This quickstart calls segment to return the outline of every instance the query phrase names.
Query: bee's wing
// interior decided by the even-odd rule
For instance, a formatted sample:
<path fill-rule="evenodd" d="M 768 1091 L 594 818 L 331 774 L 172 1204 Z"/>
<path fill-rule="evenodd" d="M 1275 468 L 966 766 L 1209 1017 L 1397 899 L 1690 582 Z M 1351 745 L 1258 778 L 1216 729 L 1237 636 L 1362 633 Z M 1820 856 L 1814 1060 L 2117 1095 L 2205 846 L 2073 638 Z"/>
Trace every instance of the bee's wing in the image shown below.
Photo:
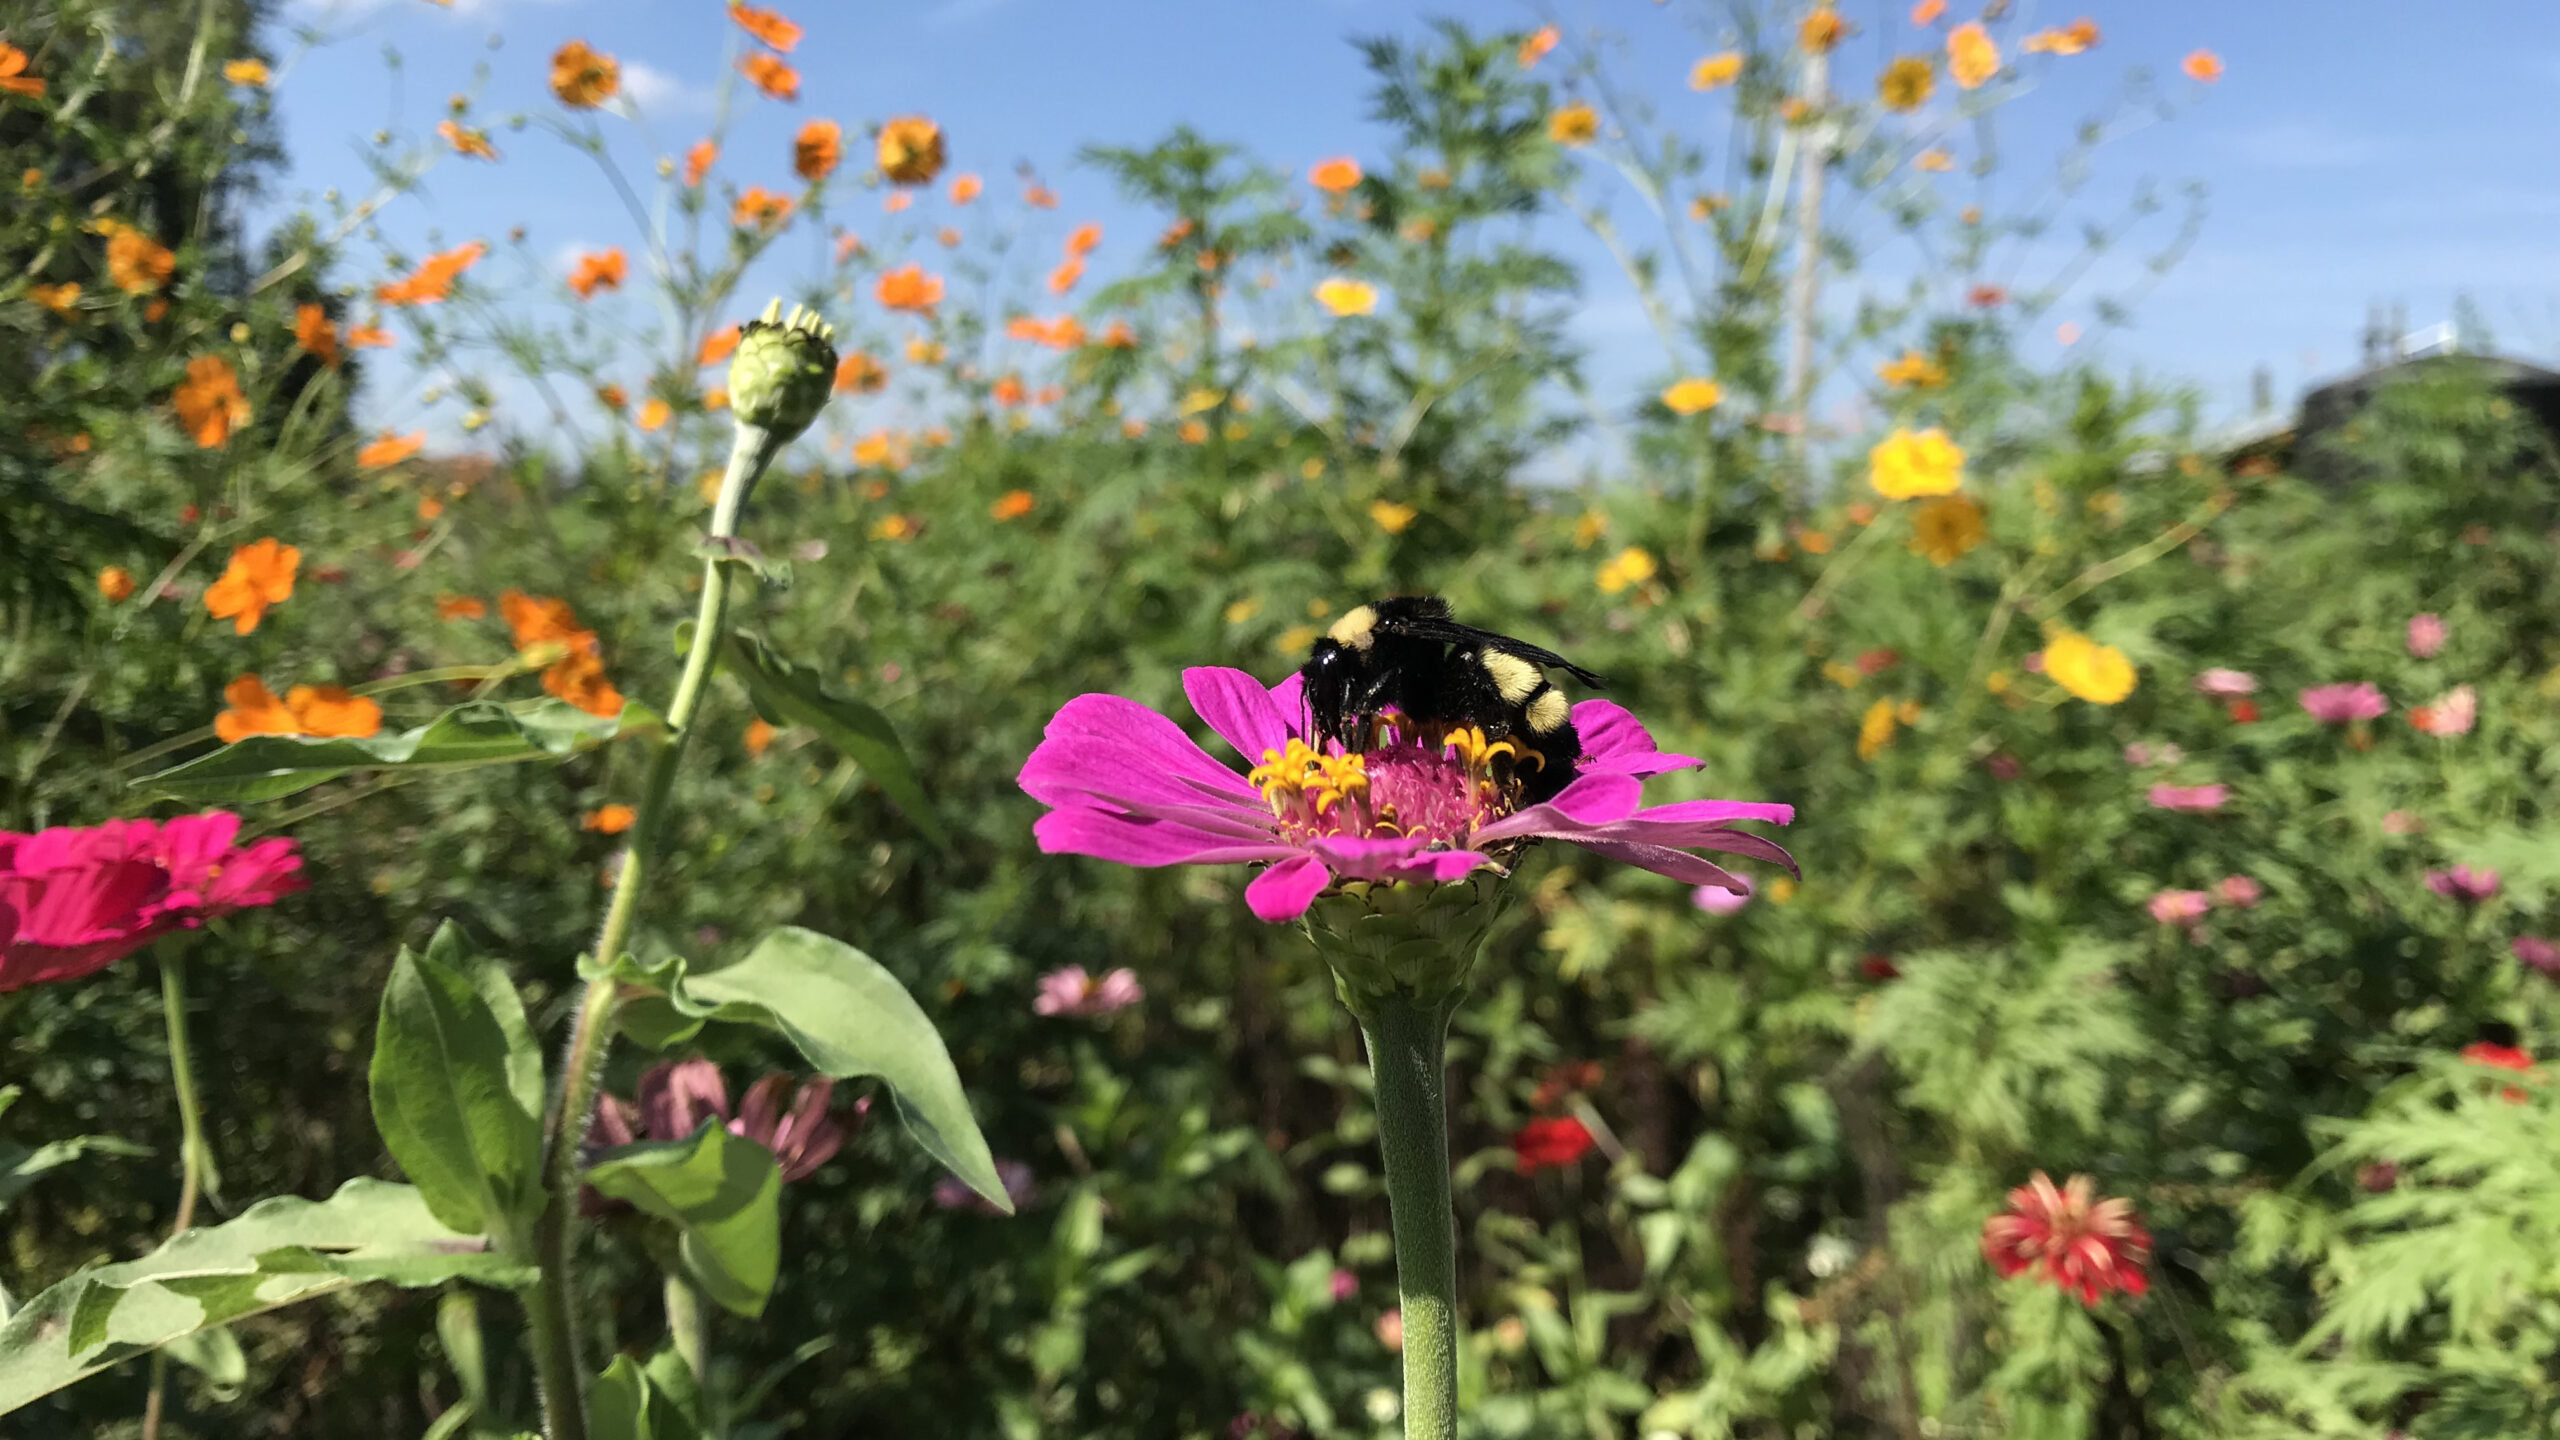
<path fill-rule="evenodd" d="M 1452 620 L 1428 617 L 1410 617 L 1394 621 L 1395 632 L 1415 638 L 1451 644 L 1472 645 L 1510 655 L 1543 668 L 1563 670 L 1591 688 L 1605 688 L 1601 677 L 1553 652 L 1517 639 Z"/>

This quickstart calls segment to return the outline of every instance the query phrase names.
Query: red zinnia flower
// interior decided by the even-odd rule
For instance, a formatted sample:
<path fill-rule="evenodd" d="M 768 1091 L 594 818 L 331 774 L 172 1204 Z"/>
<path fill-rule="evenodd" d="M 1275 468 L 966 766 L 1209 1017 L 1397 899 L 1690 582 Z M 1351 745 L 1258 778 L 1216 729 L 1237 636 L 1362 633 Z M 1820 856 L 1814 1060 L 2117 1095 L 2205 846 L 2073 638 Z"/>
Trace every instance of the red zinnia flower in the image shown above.
<path fill-rule="evenodd" d="M 210 812 L 166 821 L 120 820 L 89 828 L 59 827 L 31 834 L 0 831 L 0 991 L 84 976 L 115 962 L 168 931 L 199 926 L 207 919 L 268 904 L 305 887 L 293 840 L 277 838 L 237 847 L 238 815 Z"/>
<path fill-rule="evenodd" d="M 2102 1292 L 2118 1289 L 2137 1296 L 2146 1292 L 2151 1239 L 2124 1198 L 2096 1199 L 2093 1179 L 2076 1174 L 2060 1189 L 2040 1170 L 2026 1185 L 2009 1192 L 2008 1209 L 1984 1222 L 1982 1253 L 2004 1279 L 2040 1268 L 2044 1279 L 2093 1306 Z"/>
<path fill-rule="evenodd" d="M 1593 1137 L 1578 1118 L 1568 1117 L 1531 1119 L 1512 1139 L 1520 1173 L 1527 1174 L 1542 1168 L 1572 1166 L 1591 1150 L 1594 1144 Z"/>

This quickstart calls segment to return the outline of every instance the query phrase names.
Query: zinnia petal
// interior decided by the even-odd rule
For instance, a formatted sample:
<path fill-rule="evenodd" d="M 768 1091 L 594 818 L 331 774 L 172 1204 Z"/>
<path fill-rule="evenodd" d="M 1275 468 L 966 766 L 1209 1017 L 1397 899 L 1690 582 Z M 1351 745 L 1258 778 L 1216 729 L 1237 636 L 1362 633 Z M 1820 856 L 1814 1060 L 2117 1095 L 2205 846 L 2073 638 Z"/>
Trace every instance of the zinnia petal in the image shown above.
<path fill-rule="evenodd" d="M 1684 851 L 1650 843 L 1566 836 L 1568 840 L 1604 857 L 1632 865 L 1690 885 L 1712 885 L 1732 889 L 1747 888 L 1746 883 L 1714 863 Z"/>
<path fill-rule="evenodd" d="M 1584 700 L 1573 707 L 1570 717 L 1584 749 L 1578 766 L 1586 772 L 1605 771 L 1642 776 L 1695 767 L 1704 763 L 1692 757 L 1661 752 L 1647 729 L 1625 707 L 1607 700 Z"/>
<path fill-rule="evenodd" d="M 1192 667 L 1182 673 L 1183 688 L 1196 713 L 1250 764 L 1259 763 L 1265 751 L 1283 750 L 1290 735 L 1286 715 L 1274 702 L 1272 690 L 1244 671 L 1221 667 Z"/>
<path fill-rule="evenodd" d="M 1043 741 L 1026 761 L 1018 783 L 1034 798 L 1053 805 L 1073 803 L 1080 795 L 1098 792 L 1180 802 L 1197 801 L 1203 789 L 1261 808 L 1261 796 L 1242 776 L 1209 756 L 1175 723 L 1138 702 L 1111 695 L 1087 694 L 1070 701 L 1051 719 Z"/>
<path fill-rule="evenodd" d="M 1246 901 L 1257 918 L 1270 923 L 1286 922 L 1300 917 L 1333 878 L 1324 863 L 1312 856 L 1298 855 L 1273 865 L 1256 876 L 1246 889 Z"/>
<path fill-rule="evenodd" d="M 1294 847 L 1276 843 L 1252 844 L 1176 823 L 1074 806 L 1049 812 L 1035 822 L 1034 835 L 1044 853 L 1070 853 L 1146 867 L 1186 863 L 1241 863 L 1282 858 L 1301 853 Z"/>

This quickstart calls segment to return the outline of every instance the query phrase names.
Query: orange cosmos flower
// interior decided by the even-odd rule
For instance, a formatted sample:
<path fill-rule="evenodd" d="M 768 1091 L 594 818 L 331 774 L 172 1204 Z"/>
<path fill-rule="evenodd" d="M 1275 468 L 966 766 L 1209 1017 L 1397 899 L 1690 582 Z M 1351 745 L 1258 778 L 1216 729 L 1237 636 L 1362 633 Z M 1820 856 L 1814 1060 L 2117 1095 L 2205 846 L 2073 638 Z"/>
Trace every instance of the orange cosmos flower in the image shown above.
<path fill-rule="evenodd" d="M 1689 78 L 1690 88 L 1702 92 L 1715 90 L 1735 83 L 1741 75 L 1746 61 L 1739 52 L 1726 51 L 1704 57 L 1693 66 Z"/>
<path fill-rule="evenodd" d="M 423 431 L 415 432 L 405 437 L 398 437 L 385 430 L 378 438 L 361 449 L 357 457 L 359 465 L 365 468 L 384 468 L 412 457 L 422 448 L 425 438 Z"/>
<path fill-rule="evenodd" d="M 1103 230 L 1099 223 L 1089 222 L 1078 227 L 1067 239 L 1065 249 L 1068 255 L 1078 257 L 1088 256 L 1099 245 Z"/>
<path fill-rule="evenodd" d="M 942 171 L 946 162 L 945 140 L 936 122 L 921 116 L 901 116 L 884 121 L 877 135 L 876 160 L 881 173 L 894 185 L 929 185 Z"/>
<path fill-rule="evenodd" d="M 687 149 L 685 165 L 685 183 L 688 188 L 698 187 L 711 165 L 715 162 L 719 152 L 719 146 L 712 140 L 705 139 L 697 142 Z"/>
<path fill-rule="evenodd" d="M 714 387 L 706 392 L 703 397 L 703 404 L 706 411 L 717 411 L 727 409 L 729 405 L 729 396 L 725 387 Z"/>
<path fill-rule="evenodd" d="M 1021 405 L 1026 398 L 1027 392 L 1020 377 L 1009 374 L 1000 378 L 991 389 L 991 397 L 998 406 L 1009 408 Z"/>
<path fill-rule="evenodd" d="M 2022 49 L 2029 53 L 2049 53 L 2061 56 L 2080 55 L 2099 43 L 2100 31 L 2094 19 L 2083 17 L 2067 27 L 2048 29 L 2030 36 L 2023 42 Z"/>
<path fill-rule="evenodd" d="M 1138 336 L 1127 320 L 1115 319 L 1106 328 L 1100 342 L 1109 348 L 1122 349 L 1135 348 Z"/>
<path fill-rule="evenodd" d="M 428 256 L 410 276 L 377 288 L 377 299 L 386 305 L 397 306 L 440 302 L 447 298 L 455 281 L 487 252 L 485 242 L 473 241 L 449 251 Z"/>
<path fill-rule="evenodd" d="M 901 213 L 910 208 L 914 201 L 914 195 L 904 190 L 891 192 L 883 200 L 884 213 L 895 214 Z"/>
<path fill-rule="evenodd" d="M 70 318 L 83 289 L 76 281 L 51 285 L 37 284 L 28 286 L 27 299 L 64 318 Z"/>
<path fill-rule="evenodd" d="M 201 449 L 219 448 L 226 443 L 232 428 L 251 419 L 251 406 L 239 387 L 237 375 L 228 361 L 219 356 L 207 355 L 189 361 L 186 380 L 173 391 L 173 403 L 182 424 Z"/>
<path fill-rule="evenodd" d="M 137 587 L 134 578 L 124 567 L 111 565 L 101 569 L 97 578 L 97 584 L 100 594 L 110 603 L 120 603 L 131 596 Z"/>
<path fill-rule="evenodd" d="M 264 88 L 271 82 L 271 74 L 267 65 L 261 60 L 252 57 L 225 62 L 222 71 L 226 82 L 234 85 L 252 88 Z"/>
<path fill-rule="evenodd" d="M 788 102 L 797 102 L 801 77 L 794 68 L 773 56 L 757 53 L 741 58 L 738 69 L 766 96 Z"/>
<path fill-rule="evenodd" d="M 239 676 L 225 687 L 224 698 L 229 708 L 218 714 L 214 722 L 215 733 L 226 745 L 256 734 L 297 734 L 295 717 L 283 702 L 264 686 L 259 676 L 252 673 Z"/>
<path fill-rule="evenodd" d="M 1880 102 L 1888 109 L 1898 112 L 1914 111 L 1926 103 L 1934 87 L 1934 71 L 1929 58 L 1919 55 L 1904 55 L 1894 59 L 1882 70 L 1877 83 Z"/>
<path fill-rule="evenodd" d="M 1595 109 L 1587 104 L 1578 102 L 1559 108 L 1549 116 L 1547 128 L 1550 137 L 1555 143 L 1570 147 L 1576 147 L 1590 143 L 1598 134 L 1598 117 Z"/>
<path fill-rule="evenodd" d="M 1848 26 L 1835 9 L 1826 4 L 1819 6 L 1806 15 L 1799 28 L 1799 44 L 1808 54 L 1828 54 L 1848 32 Z"/>
<path fill-rule="evenodd" d="M 706 337 L 698 351 L 698 365 L 705 368 L 726 361 L 734 351 L 740 339 L 741 326 L 731 325 Z"/>
<path fill-rule="evenodd" d="M 867 354 L 857 351 L 845 355 L 838 365 L 832 386 L 836 393 L 874 393 L 884 388 L 889 378 L 886 368 Z"/>
<path fill-rule="evenodd" d="M 45 93 L 46 81 L 40 78 L 23 75 L 30 59 L 23 51 L 5 42 L 0 42 L 0 91 L 31 98 L 41 97 Z"/>
<path fill-rule="evenodd" d="M 906 357 L 910 362 L 921 365 L 938 365 L 945 359 L 945 348 L 940 344 L 920 336 L 909 338 L 905 346 Z"/>
<path fill-rule="evenodd" d="M 333 738 L 368 738 L 380 732 L 383 715 L 377 703 L 337 686 L 294 686 L 282 702 L 293 720 L 293 733 L 307 736 Z"/>
<path fill-rule="evenodd" d="M 106 250 L 107 266 L 110 278 L 117 287 L 129 293 L 144 293 L 158 290 L 166 284 L 174 272 L 175 257 L 171 251 L 137 230 L 121 228 L 111 235 Z"/>
<path fill-rule="evenodd" d="M 732 2 L 729 8 L 729 16 L 738 26 L 759 41 L 775 50 L 786 53 L 792 51 L 803 37 L 803 28 L 774 11 Z"/>
<path fill-rule="evenodd" d="M 1979 89 L 1999 72 L 2001 58 L 1996 44 L 1978 20 L 1960 25 L 1949 33 L 1947 44 L 1950 74 L 1962 89 Z"/>
<path fill-rule="evenodd" d="M 301 551 L 268 537 L 234 550 L 222 575 L 206 590 L 203 601 L 213 619 L 234 619 L 235 633 L 243 636 L 253 633 L 267 609 L 285 602 L 292 594 Z"/>
<path fill-rule="evenodd" d="M 759 717 L 749 723 L 743 734 L 743 745 L 752 758 L 761 758 L 771 746 L 776 733 L 776 727 Z"/>
<path fill-rule="evenodd" d="M 663 399 L 652 397 L 642 404 L 636 423 L 643 432 L 653 432 L 665 426 L 672 417 L 672 409 Z"/>
<path fill-rule="evenodd" d="M 1523 70 L 1531 69 L 1542 59 L 1556 48 L 1560 40 L 1560 34 L 1557 26 L 1549 25 L 1540 28 L 1527 37 L 1519 47 L 1516 56 L 1518 66 Z"/>
<path fill-rule="evenodd" d="M 574 109 L 593 109 L 619 92 L 619 63 L 611 56 L 593 49 L 580 39 L 573 39 L 559 48 L 553 58 L 549 85 L 560 103 Z"/>
<path fill-rule="evenodd" d="M 834 247 L 834 263 L 841 266 L 848 262 L 851 257 L 863 250 L 863 243 L 858 235 L 850 231 L 838 230 Z"/>
<path fill-rule="evenodd" d="M 626 700 L 605 676 L 600 658 L 590 650 L 580 649 L 548 667 L 541 678 L 545 692 L 577 708 L 601 717 L 619 715 Z"/>
<path fill-rule="evenodd" d="M 1008 492 L 990 506 L 990 515 L 999 522 L 1007 522 L 1029 513 L 1036 507 L 1035 497 L 1028 490 L 1016 489 Z"/>
<path fill-rule="evenodd" d="M 437 132 L 457 154 L 467 158 L 476 158 L 495 161 L 500 158 L 485 131 L 461 126 L 456 121 L 449 120 L 438 123 Z"/>
<path fill-rule="evenodd" d="M 939 229 L 936 234 L 936 240 L 946 248 L 957 248 L 962 242 L 963 237 L 958 229 L 946 226 Z"/>
<path fill-rule="evenodd" d="M 1309 183 L 1320 190 L 1333 194 L 1346 193 L 1360 183 L 1364 172 L 1356 160 L 1350 157 L 1337 157 L 1319 162 L 1309 170 Z"/>
<path fill-rule="evenodd" d="M 758 186 L 749 186 L 739 196 L 733 208 L 732 225 L 740 229 L 753 229 L 777 226 L 786 220 L 796 204 L 790 197 L 769 192 Z"/>
<path fill-rule="evenodd" d="M 1035 180 L 1027 185 L 1023 197 L 1026 204 L 1033 208 L 1042 209 L 1055 209 L 1059 203 L 1056 194 Z"/>
<path fill-rule="evenodd" d="M 444 593 L 437 598 L 436 607 L 438 618 L 445 621 L 468 620 L 477 620 L 485 617 L 487 610 L 486 603 L 477 597 Z"/>
<path fill-rule="evenodd" d="M 1053 270 L 1047 280 L 1048 287 L 1053 293 L 1064 294 L 1073 289 L 1080 281 L 1085 271 L 1085 262 L 1079 258 L 1068 258 Z"/>
<path fill-rule="evenodd" d="M 600 404 L 609 410 L 619 413 L 628 407 L 628 393 L 618 384 L 606 383 L 597 387 L 594 392 L 595 397 Z"/>
<path fill-rule="evenodd" d="M 967 206 L 983 192 L 983 181 L 978 175 L 965 173 L 955 177 L 950 185 L 949 196 L 951 203 L 957 206 Z"/>
<path fill-rule="evenodd" d="M 2182 60 L 2180 69 L 2187 77 L 2200 83 L 2209 84 L 2216 82 L 2223 75 L 2224 65 L 2221 59 L 2211 50 L 2199 49 L 2192 52 Z"/>
<path fill-rule="evenodd" d="M 841 157 L 841 128 L 837 121 L 821 119 L 810 121 L 801 128 L 794 141 L 793 160 L 795 171 L 804 179 L 814 183 L 823 180 L 838 167 Z"/>
<path fill-rule="evenodd" d="M 573 607 L 559 597 L 537 596 L 512 588 L 502 592 L 499 603 L 502 617 L 509 627 L 513 643 L 520 652 L 553 642 L 572 647 L 593 639 L 593 633 L 579 626 Z"/>
<path fill-rule="evenodd" d="M 303 303 L 296 308 L 296 341 L 300 349 L 320 359 L 326 365 L 335 369 L 341 362 L 342 358 L 338 333 L 328 318 L 324 307 L 316 303 Z"/>
<path fill-rule="evenodd" d="M 582 300 L 589 299 L 598 289 L 619 290 L 627 277 L 627 256 L 619 246 L 599 252 L 587 252 L 580 257 L 567 282 Z"/>
<path fill-rule="evenodd" d="M 582 820 L 582 828 L 592 832 L 609 835 L 620 834 L 629 829 L 636 820 L 636 810 L 631 806 L 617 803 L 604 805 L 586 814 Z"/>
<path fill-rule="evenodd" d="M 1924 27 L 1933 23 L 1943 15 L 1946 7 L 1946 0 L 1920 0 L 1913 7 L 1910 13 L 1911 23 L 1915 26 Z"/>
<path fill-rule="evenodd" d="M 929 313 L 943 300 L 944 284 L 940 277 L 927 274 L 918 264 L 911 262 L 904 266 L 881 273 L 875 288 L 876 298 L 889 310 Z"/>
<path fill-rule="evenodd" d="M 395 337 L 378 325 L 368 324 L 349 327 L 343 337 L 345 345 L 350 349 L 369 348 L 388 348 L 396 344 Z"/>
<path fill-rule="evenodd" d="M 1160 249 L 1172 249 L 1191 235 L 1196 227 L 1194 221 L 1187 216 L 1176 221 L 1165 230 L 1157 242 Z"/>

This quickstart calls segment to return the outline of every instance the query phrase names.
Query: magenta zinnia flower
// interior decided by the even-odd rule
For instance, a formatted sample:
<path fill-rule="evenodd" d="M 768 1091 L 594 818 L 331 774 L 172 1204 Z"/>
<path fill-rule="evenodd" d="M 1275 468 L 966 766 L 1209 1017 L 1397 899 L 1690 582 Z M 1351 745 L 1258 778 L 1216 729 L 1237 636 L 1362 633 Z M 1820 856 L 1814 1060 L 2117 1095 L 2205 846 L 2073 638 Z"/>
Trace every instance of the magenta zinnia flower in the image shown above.
<path fill-rule="evenodd" d="M 2229 799 L 2228 787 L 2221 784 L 2190 786 L 2158 784 L 2151 787 L 2148 793 L 2149 804 L 2155 808 L 2192 813 L 2207 813 L 2220 810 Z"/>
<path fill-rule="evenodd" d="M 1124 967 L 1113 970 L 1096 980 L 1081 966 L 1071 965 L 1042 976 L 1033 1007 L 1036 1014 L 1047 1016 L 1067 1015 L 1082 1018 L 1107 1016 L 1142 1000 L 1145 991 L 1132 970 Z"/>
<path fill-rule="evenodd" d="M 2497 893 L 2501 884 L 2499 872 L 2493 868 L 2456 864 L 2448 869 L 2428 871 L 2423 879 L 2426 887 L 2437 895 L 2463 903 L 2476 904 L 2484 902 Z"/>
<path fill-rule="evenodd" d="M 2334 725 L 2375 718 L 2387 712 L 2390 704 L 2371 682 L 2326 684 L 2306 689 L 2299 696 L 2303 708 L 2321 723 Z"/>
<path fill-rule="evenodd" d="M 1245 894 L 1252 911 L 1268 923 L 1294 920 L 1336 880 L 1450 882 L 1483 868 L 1505 871 L 1511 858 L 1533 841 L 1556 838 L 1689 884 L 1749 893 L 1748 883 L 1690 850 L 1724 851 L 1795 868 L 1786 852 L 1767 838 L 1732 828 L 1738 820 L 1791 821 L 1792 806 L 1715 799 L 1640 808 L 1642 777 L 1703 763 L 1661 751 L 1635 716 L 1609 701 L 1582 701 L 1570 714 L 1584 747 L 1573 781 L 1547 802 L 1524 805 L 1519 773 L 1527 752 L 1472 727 L 1418 726 L 1391 714 L 1374 722 L 1370 747 L 1353 753 L 1313 744 L 1297 675 L 1269 688 L 1240 670 L 1200 666 L 1184 672 L 1184 689 L 1198 715 L 1255 768 L 1242 775 L 1210 756 L 1172 721 L 1132 700 L 1104 694 L 1081 695 L 1060 709 L 1019 775 L 1023 790 L 1053 808 L 1034 827 L 1041 849 L 1140 865 L 1262 863 Z"/>
<path fill-rule="evenodd" d="M 236 847 L 239 817 L 226 811 L 168 820 L 115 820 L 96 827 L 56 827 L 32 834 L 0 832 L 0 991 L 84 976 L 109 965 L 165 934 L 244 909 L 264 906 L 305 887 L 293 840 L 276 838 Z"/>
<path fill-rule="evenodd" d="M 2516 960 L 2548 977 L 2560 978 L 2560 943 L 2534 936 L 2518 936 L 2511 941 L 2511 952 Z"/>

